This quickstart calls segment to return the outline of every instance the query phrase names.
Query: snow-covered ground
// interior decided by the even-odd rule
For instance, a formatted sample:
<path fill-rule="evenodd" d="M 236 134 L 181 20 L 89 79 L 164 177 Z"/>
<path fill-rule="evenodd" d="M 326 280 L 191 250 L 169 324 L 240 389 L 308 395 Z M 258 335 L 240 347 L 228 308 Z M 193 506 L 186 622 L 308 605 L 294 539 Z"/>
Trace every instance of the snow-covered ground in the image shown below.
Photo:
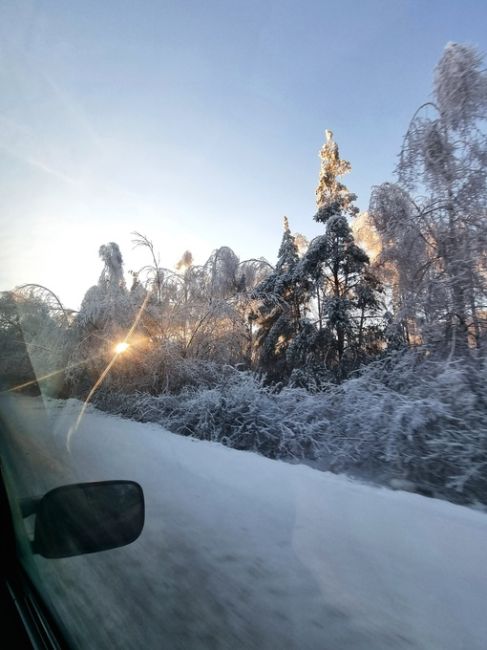
<path fill-rule="evenodd" d="M 36 560 L 56 607 L 72 630 L 75 641 L 84 648 L 257 649 L 375 650 L 390 649 L 486 650 L 487 644 L 487 514 L 412 494 L 373 487 L 301 465 L 292 465 L 210 443 L 177 436 L 154 424 L 140 424 L 110 416 L 89 408 L 71 442 L 71 452 L 66 451 L 66 434 L 80 410 L 79 401 L 48 401 L 46 411 L 40 399 L 16 398 L 2 406 L 16 424 L 16 440 L 12 453 L 23 495 L 79 480 L 135 479 L 143 486 L 146 500 L 146 525 L 140 538 L 128 547 L 88 556 L 58 560 Z"/>

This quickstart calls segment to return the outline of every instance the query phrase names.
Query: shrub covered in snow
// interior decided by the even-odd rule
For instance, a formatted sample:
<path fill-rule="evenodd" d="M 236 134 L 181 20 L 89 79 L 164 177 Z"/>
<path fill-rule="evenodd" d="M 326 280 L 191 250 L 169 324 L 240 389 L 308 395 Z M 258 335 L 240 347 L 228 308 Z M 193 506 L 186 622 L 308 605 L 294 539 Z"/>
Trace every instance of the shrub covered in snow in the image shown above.
<path fill-rule="evenodd" d="M 487 362 L 436 362 L 423 357 L 417 351 L 394 354 L 368 366 L 358 375 L 338 385 L 326 384 L 321 392 L 312 393 L 300 387 L 287 387 L 279 391 L 270 387 L 254 374 L 222 368 L 219 377 L 213 375 L 213 383 L 203 380 L 200 385 L 187 386 L 178 394 L 164 393 L 158 396 L 142 393 L 127 395 L 101 391 L 96 398 L 97 404 L 110 411 L 140 421 L 158 422 L 176 433 L 219 442 L 238 449 L 253 450 L 273 458 L 318 460 L 322 467 L 341 472 L 359 470 L 374 478 L 409 480 L 419 491 L 441 495 L 460 501 L 487 501 L 487 399 L 483 391 L 487 378 Z"/>
<path fill-rule="evenodd" d="M 417 353 L 409 352 L 398 356 L 392 361 L 387 359 L 367 367 L 359 377 L 349 380 L 333 391 L 337 412 L 331 423 L 330 438 L 332 445 L 333 466 L 343 471 L 354 465 L 385 468 L 394 475 L 412 480 L 423 490 L 440 493 L 459 500 L 487 499 L 487 401 L 483 390 L 487 377 L 487 361 L 466 363 L 466 361 L 436 362 L 420 358 Z"/>
<path fill-rule="evenodd" d="M 217 441 L 237 449 L 253 450 L 273 458 L 317 458 L 323 446 L 327 424 L 327 417 L 323 408 L 326 404 L 326 400 L 318 400 L 303 389 L 286 389 L 277 393 L 250 372 L 235 372 L 213 387 L 186 387 L 179 395 L 163 394 L 156 396 L 147 394 L 123 395 L 110 392 L 100 392 L 96 398 L 96 403 L 109 411 L 141 421 L 152 421 L 160 423 L 177 433 L 206 440 Z"/>

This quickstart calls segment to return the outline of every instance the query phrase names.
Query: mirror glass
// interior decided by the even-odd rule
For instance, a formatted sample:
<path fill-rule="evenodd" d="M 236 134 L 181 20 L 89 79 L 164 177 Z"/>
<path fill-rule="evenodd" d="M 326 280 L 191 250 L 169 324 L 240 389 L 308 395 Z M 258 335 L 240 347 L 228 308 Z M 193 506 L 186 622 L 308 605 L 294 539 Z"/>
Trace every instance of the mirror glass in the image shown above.
<path fill-rule="evenodd" d="M 59 487 L 47 493 L 40 501 L 37 507 L 33 547 L 35 552 L 47 558 L 58 558 L 96 552 L 126 545 L 136 540 L 141 533 L 144 523 L 144 499 L 142 489 L 137 483 L 130 481 L 107 481 L 105 482 L 83 483 Z"/>

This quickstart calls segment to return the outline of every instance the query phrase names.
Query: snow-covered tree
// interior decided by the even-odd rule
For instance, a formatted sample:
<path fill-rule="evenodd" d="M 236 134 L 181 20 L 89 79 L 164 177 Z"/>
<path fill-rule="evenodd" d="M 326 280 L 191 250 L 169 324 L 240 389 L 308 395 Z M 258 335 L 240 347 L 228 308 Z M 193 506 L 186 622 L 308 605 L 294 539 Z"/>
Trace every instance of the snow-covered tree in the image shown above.
<path fill-rule="evenodd" d="M 231 248 L 223 246 L 214 251 L 202 267 L 184 267 L 180 307 L 186 314 L 184 321 L 186 332 L 184 355 L 188 357 L 211 360 L 228 363 L 237 363 L 241 360 L 242 350 L 245 346 L 245 327 L 242 316 L 237 308 L 239 258 Z"/>
<path fill-rule="evenodd" d="M 382 239 L 383 258 L 396 266 L 397 315 L 415 329 L 416 338 L 431 345 L 444 346 L 451 355 L 464 354 L 469 347 L 479 347 L 486 328 L 487 262 L 487 142 L 485 127 L 487 112 L 487 77 L 480 54 L 471 46 L 449 43 L 436 67 L 432 101 L 421 106 L 414 115 L 404 139 L 398 170 L 398 184 L 384 184 L 374 190 L 371 201 L 371 216 Z"/>
<path fill-rule="evenodd" d="M 345 362 L 353 365 L 362 354 L 366 337 L 365 333 L 372 319 L 376 319 L 376 313 L 379 307 L 378 292 L 381 287 L 368 268 L 369 260 L 365 252 L 355 242 L 348 220 L 358 214 L 358 208 L 353 204 L 356 198 L 339 179 L 352 168 L 349 163 L 340 158 L 338 146 L 334 140 L 331 131 L 327 131 L 325 143 L 320 151 L 321 165 L 319 183 L 316 191 L 317 209 L 315 220 L 325 226 L 325 233 L 312 240 L 306 253 L 296 269 L 295 278 L 302 282 L 305 277 L 312 283 L 317 313 L 316 324 L 318 332 L 320 358 L 327 366 L 335 368 L 339 377 L 345 372 Z"/>
<path fill-rule="evenodd" d="M 308 297 L 308 283 L 297 279 L 295 272 L 299 261 L 298 249 L 294 236 L 291 234 L 287 217 L 284 217 L 284 230 L 275 269 L 253 291 L 255 319 L 258 327 L 256 341 L 258 353 L 258 367 L 274 380 L 283 380 L 289 375 L 293 364 L 287 355 L 290 346 L 301 330 Z"/>
<path fill-rule="evenodd" d="M 133 323 L 138 309 L 135 299 L 136 292 L 128 292 L 124 278 L 123 259 L 117 243 L 111 242 L 99 248 L 99 256 L 103 263 L 103 268 L 97 284 L 88 289 L 84 297 L 79 311 L 74 321 L 72 331 L 71 354 L 67 370 L 67 379 L 78 391 L 85 392 L 93 385 L 113 356 L 116 344 L 125 338 Z M 109 377 L 108 382 L 116 376 L 116 370 Z"/>
<path fill-rule="evenodd" d="M 166 363 L 171 364 L 176 358 L 208 360 L 213 362 L 250 365 L 253 340 L 253 322 L 249 319 L 250 292 L 267 274 L 269 266 L 265 260 L 252 259 L 241 262 L 233 250 L 224 246 L 215 250 L 203 265 L 195 265 L 191 251 L 184 252 L 175 270 L 162 267 L 153 244 L 147 237 L 137 233 L 135 244 L 148 249 L 152 263 L 142 268 L 138 274 L 150 295 L 142 322 L 147 324 L 148 335 L 159 349 L 166 347 L 168 358 Z"/>
<path fill-rule="evenodd" d="M 0 296 L 0 376 L 9 388 L 37 380 L 41 392 L 56 395 L 63 391 L 63 370 L 66 360 L 68 336 L 72 313 L 65 309 L 57 296 L 47 288 L 39 285 L 25 285 L 13 291 L 3 292 Z"/>

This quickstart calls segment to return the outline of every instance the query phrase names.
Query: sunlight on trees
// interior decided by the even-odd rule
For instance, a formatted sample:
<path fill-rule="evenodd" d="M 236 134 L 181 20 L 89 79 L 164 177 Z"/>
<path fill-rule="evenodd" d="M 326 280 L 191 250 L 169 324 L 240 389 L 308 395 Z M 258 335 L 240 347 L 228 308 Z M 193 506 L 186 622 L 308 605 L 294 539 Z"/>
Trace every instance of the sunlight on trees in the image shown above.
<path fill-rule="evenodd" d="M 314 219 L 323 229 L 313 240 L 292 231 L 286 216 L 274 266 L 263 258 L 242 260 L 226 245 L 214 250 L 204 264 L 197 265 L 188 249 L 173 270 L 164 266 L 153 240 L 135 231 L 133 245 L 146 251 L 147 265 L 130 272 L 131 286 L 127 286 L 122 253 L 114 241 L 100 246 L 101 272 L 97 283 L 87 290 L 78 313 L 65 308 L 52 290 L 37 284 L 25 285 L 0 296 L 0 361 L 5 390 L 31 389 L 38 375 L 44 394 L 85 398 L 103 378 L 94 402 L 108 410 L 144 421 L 158 421 L 185 435 L 193 435 L 274 457 L 318 459 L 337 472 L 356 468 L 383 476 L 404 478 L 455 500 L 487 500 L 487 404 L 483 390 L 487 379 L 487 139 L 487 75 L 481 55 L 471 46 L 448 43 L 435 70 L 432 100 L 417 108 L 404 136 L 395 180 L 373 188 L 368 212 L 359 213 L 355 196 L 342 181 L 352 165 L 342 158 L 332 132 L 327 130 L 322 148 Z"/>

